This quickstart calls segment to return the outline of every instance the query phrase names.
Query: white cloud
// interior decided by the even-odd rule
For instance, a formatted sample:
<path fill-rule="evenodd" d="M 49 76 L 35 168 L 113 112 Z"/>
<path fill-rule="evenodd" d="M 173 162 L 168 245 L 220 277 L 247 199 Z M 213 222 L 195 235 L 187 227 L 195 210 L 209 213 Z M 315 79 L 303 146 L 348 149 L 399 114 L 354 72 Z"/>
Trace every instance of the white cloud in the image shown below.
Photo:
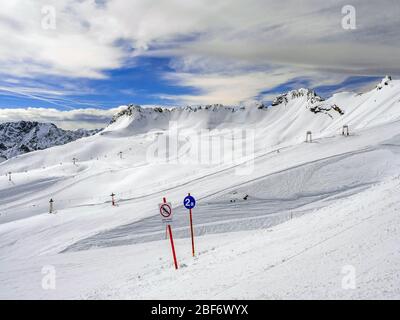
<path fill-rule="evenodd" d="M 163 98 L 182 104 L 203 104 L 224 103 L 230 105 L 240 104 L 250 100 L 255 100 L 263 90 L 275 88 L 289 79 L 294 79 L 301 77 L 303 81 L 307 80 L 311 87 L 319 85 L 330 85 L 342 82 L 347 77 L 339 74 L 327 74 L 306 70 L 299 72 L 298 70 L 280 67 L 272 69 L 268 71 L 249 72 L 241 73 L 236 72 L 224 73 L 206 73 L 193 75 L 189 73 L 169 73 L 165 75 L 165 78 L 178 84 L 202 89 L 200 94 L 163 96 Z M 262 95 L 262 99 L 266 99 L 267 95 Z"/>
<path fill-rule="evenodd" d="M 24 120 L 27 121 L 50 122 L 55 124 L 60 127 L 66 129 L 76 129 L 81 128 L 92 129 L 105 127 L 110 121 L 112 116 L 120 110 L 123 106 L 120 107 L 106 110 L 98 109 L 78 109 L 67 111 L 61 111 L 56 109 L 40 108 L 12 109 L 0 109 L 0 123 Z"/>
<path fill-rule="evenodd" d="M 296 0 L 277 1 L 273 0 L 157 0 L 111 0 L 99 2 L 94 0 L 16 0 L 3 2 L 0 8 L 0 58 L 1 72 L 4 76 L 21 77 L 35 77 L 39 75 L 56 75 L 65 77 L 98 79 L 106 76 L 104 71 L 124 66 L 128 60 L 141 55 L 172 57 L 171 65 L 176 71 L 175 75 L 167 74 L 163 76 L 179 85 L 195 87 L 200 94 L 181 96 L 180 100 L 195 103 L 209 102 L 236 103 L 253 97 L 261 91 L 299 77 L 307 77 L 313 82 L 341 81 L 349 75 L 365 75 L 400 74 L 400 51 L 398 38 L 400 7 L 398 0 L 384 0 L 376 2 L 353 0 L 351 4 L 356 8 L 357 30 L 344 30 L 341 25 L 343 5 L 349 4 L 347 0 L 310 0 L 300 3 Z M 41 28 L 42 10 L 43 5 L 52 5 L 56 8 L 57 30 L 45 30 Z"/>

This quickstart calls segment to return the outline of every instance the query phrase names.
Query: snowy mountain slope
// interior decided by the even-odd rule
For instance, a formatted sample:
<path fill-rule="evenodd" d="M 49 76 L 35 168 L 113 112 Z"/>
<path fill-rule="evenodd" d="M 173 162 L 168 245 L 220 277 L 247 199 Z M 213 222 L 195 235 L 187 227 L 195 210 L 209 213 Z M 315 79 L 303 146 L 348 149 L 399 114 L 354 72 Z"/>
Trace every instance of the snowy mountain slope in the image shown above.
<path fill-rule="evenodd" d="M 213 220 L 217 224 L 228 224 L 231 217 L 225 216 L 224 212 L 238 207 L 238 203 L 230 203 L 224 194 L 237 190 L 249 193 L 251 197 L 247 207 L 238 208 L 238 214 L 250 211 L 250 215 L 265 215 L 264 219 L 268 220 L 267 213 L 281 212 L 287 219 L 287 210 L 291 208 L 287 198 L 266 195 L 263 203 L 256 200 L 257 194 L 252 191 L 258 185 L 252 183 L 264 184 L 265 179 L 274 179 L 274 174 L 287 171 L 289 176 L 297 167 L 312 174 L 318 166 L 329 165 L 329 158 L 340 159 L 339 152 L 345 155 L 341 163 L 344 167 L 353 164 L 342 173 L 344 177 L 353 173 L 354 168 L 360 165 L 359 159 L 368 158 L 362 163 L 383 164 L 373 169 L 366 164 L 363 174 L 369 170 L 383 170 L 382 174 L 372 172 L 367 175 L 353 176 L 354 182 L 346 188 L 337 186 L 338 172 L 327 171 L 325 180 L 316 180 L 315 190 L 324 183 L 327 190 L 314 194 L 314 199 L 310 199 L 311 194 L 293 195 L 292 207 L 300 211 L 324 205 L 317 201 L 332 196 L 344 196 L 352 190 L 357 192 L 357 187 L 366 186 L 377 180 L 388 177 L 398 170 L 398 161 L 396 156 L 398 142 L 392 142 L 388 137 L 400 135 L 400 128 L 397 122 L 389 126 L 374 128 L 350 138 L 339 137 L 323 139 L 313 144 L 304 144 L 260 157 L 255 163 L 255 169 L 251 175 L 237 176 L 234 169 L 215 171 L 210 175 L 186 175 L 188 168 L 175 166 L 177 181 L 157 181 L 157 176 L 162 174 L 169 165 L 158 168 L 153 166 L 135 174 L 152 176 L 155 181 L 150 184 L 146 181 L 132 180 L 139 188 L 134 188 L 125 201 L 118 200 L 119 206 L 112 208 L 110 202 L 111 186 L 124 185 L 123 175 L 135 178 L 134 169 L 102 172 L 87 178 L 76 176 L 67 180 L 72 185 L 68 192 L 60 193 L 63 197 L 55 194 L 55 207 L 58 211 L 56 216 L 47 214 L 49 195 L 30 201 L 29 194 L 16 195 L 14 199 L 7 196 L 7 188 L 2 188 L 2 199 L 11 199 L 14 204 L 23 203 L 10 208 L 5 200 L 2 204 L 2 221 L 20 220 L 0 225 L 7 236 L 2 243 L 12 243 L 11 239 L 24 233 L 17 246 L 5 246 L 0 252 L 0 258 L 32 257 L 41 254 L 55 254 L 64 250 L 79 241 L 94 235 L 101 231 L 113 229 L 125 224 L 134 223 L 151 218 L 159 235 L 164 232 L 154 205 L 166 195 L 175 207 L 180 206 L 183 197 L 189 192 L 194 193 L 199 200 L 198 211 L 205 218 L 196 221 L 200 226 Z M 381 150 L 367 152 L 370 146 L 393 145 L 389 151 Z M 246 221 L 238 226 L 229 227 L 215 232 L 225 232 L 231 229 L 250 229 Z M 120 237 L 128 237 L 144 230 L 128 229 Z M 283 185 L 275 184 L 274 188 L 283 191 L 288 179 L 278 179 Z M 298 172 L 290 183 L 294 184 L 304 175 Z M 38 180 L 43 177 L 41 171 L 29 174 Z M 45 189 L 56 189 L 54 182 L 50 186 L 46 184 Z M 185 212 L 177 210 L 177 217 L 184 217 Z M 25 216 L 29 216 L 33 213 L 37 215 L 29 219 L 19 219 Z M 212 234 L 216 230 L 212 227 L 204 231 Z M 309 165 L 317 161 L 313 170 L 309 171 Z M 220 194 L 221 200 L 212 198 L 216 193 Z M 250 185 L 247 190 L 240 188 L 246 184 Z M 25 174 L 20 174 L 22 183 Z M 75 191 L 76 202 L 72 199 Z M 9 191 L 14 195 L 15 189 Z"/>
<path fill-rule="evenodd" d="M 286 220 L 293 214 L 297 216 L 314 209 L 324 207 L 340 199 L 360 192 L 370 187 L 385 178 L 394 176 L 400 172 L 400 160 L 397 149 L 390 145 L 400 145 L 400 138 L 395 138 L 374 147 L 327 157 L 263 175 L 246 176 L 243 182 L 234 184 L 215 193 L 200 198 L 201 202 L 196 209 L 196 234 L 201 235 L 255 229 L 272 226 Z M 158 216 L 153 216 L 108 230 L 77 242 L 64 251 L 76 251 L 104 247 L 132 244 L 164 239 L 165 233 L 160 228 Z M 186 216 L 188 211 L 181 206 L 175 209 L 174 235 L 178 238 L 190 236 Z M 211 191 L 211 184 L 216 184 L 218 180 L 209 178 L 204 182 Z M 279 168 L 272 159 L 263 158 L 263 162 L 267 162 L 269 166 Z M 286 161 L 299 151 L 286 151 Z M 191 188 L 198 190 L 199 186 L 192 182 Z M 220 181 L 219 188 L 223 185 Z M 292 160 L 291 164 L 297 163 Z M 336 146 L 340 145 L 335 141 Z"/>
<path fill-rule="evenodd" d="M 181 268 L 176 272 L 171 265 L 170 249 L 166 240 L 132 245 L 69 253 L 36 256 L 29 259 L 1 260 L 0 289 L 0 298 L 74 299 L 186 299 L 190 298 L 203 299 L 312 299 L 398 299 L 400 295 L 399 258 L 400 223 L 398 195 L 400 186 L 400 180 L 396 177 L 373 186 L 369 189 L 337 201 L 329 206 L 285 222 L 273 228 L 197 237 L 197 256 L 194 260 L 190 254 L 190 238 L 175 240 L 178 258 Z M 42 276 L 41 270 L 45 266 L 55 266 L 58 275 L 56 290 L 43 290 L 41 286 Z M 349 271 L 355 270 L 355 289 L 342 286 Z"/>
<path fill-rule="evenodd" d="M 50 123 L 42 123 L 27 121 L 21 121 L 17 122 L 12 122 L 0 123 L 0 157 L 4 160 L 22 154 L 38 150 L 42 150 L 57 145 L 62 145 L 76 140 L 85 137 L 92 135 L 100 131 L 98 130 L 87 130 L 81 129 L 74 131 L 63 130 Z"/>
<path fill-rule="evenodd" d="M 178 276 L 168 271 L 168 257 L 160 250 L 161 262 L 151 270 L 147 270 L 144 277 L 126 282 L 116 279 L 83 295 L 87 298 L 129 298 L 154 299 L 168 296 L 170 299 L 190 297 L 205 299 L 212 297 L 218 299 L 336 299 L 340 298 L 365 299 L 377 298 L 398 299 L 400 292 L 399 285 L 400 251 L 397 245 L 400 238 L 400 229 L 399 204 L 395 196 L 400 190 L 400 182 L 398 177 L 376 185 L 370 189 L 336 202 L 326 207 L 267 230 L 215 236 L 204 239 L 198 259 L 191 259 L 187 251 L 188 243 L 179 242 L 182 261 L 187 267 L 183 268 Z M 354 290 L 342 286 L 349 268 L 354 268 L 356 281 Z M 126 256 L 135 256 L 135 247 L 126 247 Z M 99 258 L 111 250 L 104 249 L 97 252 Z M 171 286 L 177 289 L 171 291 Z"/>
<path fill-rule="evenodd" d="M 287 103 L 283 103 L 272 107 L 260 109 L 253 107 L 226 107 L 219 105 L 215 106 L 178 108 L 173 109 L 129 107 L 114 118 L 111 124 L 103 131 L 101 136 L 85 139 L 83 143 L 79 142 L 63 147 L 59 147 L 57 152 L 30 154 L 29 159 L 29 169 L 38 168 L 49 165 L 55 165 L 61 162 L 70 162 L 75 157 L 81 161 L 87 161 L 100 157 L 110 156 L 115 157 L 118 152 L 124 151 L 134 163 L 145 163 L 143 154 L 159 135 L 169 136 L 170 125 L 176 125 L 176 130 L 180 131 L 187 130 L 211 130 L 211 134 L 219 134 L 217 130 L 253 130 L 256 136 L 255 143 L 255 151 L 273 149 L 303 142 L 307 131 L 312 131 L 314 138 L 325 137 L 339 133 L 344 125 L 348 125 L 351 130 L 358 130 L 394 121 L 400 118 L 399 114 L 400 102 L 400 80 L 392 80 L 380 90 L 376 89 L 363 94 L 345 93 L 337 94 L 325 101 L 315 102 L 315 95 L 308 96 L 309 90 L 301 89 L 296 94 L 292 92 Z M 11 162 L 6 166 L 12 171 L 24 171 L 28 169 L 26 158 L 20 158 Z M 314 113 L 317 107 L 330 111 Z M 186 142 L 185 138 L 180 137 L 180 146 Z M 188 156 L 198 156 L 192 150 Z M 341 112 L 334 110 L 332 106 L 337 106 Z M 133 142 L 136 138 L 141 141 L 137 143 Z M 136 152 L 137 156 L 132 154 Z"/>
<path fill-rule="evenodd" d="M 392 81 L 380 91 L 376 89 L 362 95 L 343 93 L 321 102 L 324 107 L 335 105 L 340 107 L 344 114 L 331 110 L 328 115 L 324 113 L 315 113 L 310 110 L 310 105 L 316 106 L 305 93 L 309 91 L 299 90 L 298 94 L 291 94 L 287 104 L 281 104 L 266 109 L 250 108 L 237 108 L 218 106 L 178 109 L 171 110 L 134 107 L 127 108 L 128 114 L 123 113 L 115 117 L 110 125 L 100 135 L 84 138 L 66 145 L 21 156 L 0 166 L 0 174 L 12 171 L 15 183 L 20 177 L 24 182 L 24 193 L 19 192 L 22 201 L 14 205 L 41 204 L 39 210 L 30 212 L 42 212 L 49 197 L 57 197 L 59 206 L 66 207 L 70 204 L 79 204 L 108 201 L 108 192 L 115 192 L 121 197 L 127 198 L 142 194 L 132 186 L 159 187 L 171 181 L 179 181 L 183 176 L 200 175 L 228 168 L 238 163 L 240 159 L 231 164 L 202 161 L 198 161 L 200 156 L 196 148 L 185 149 L 188 140 L 198 144 L 224 135 L 223 130 L 252 130 L 255 136 L 254 143 L 255 157 L 303 142 L 307 131 L 311 130 L 315 139 L 332 136 L 340 133 L 343 125 L 348 124 L 351 132 L 399 120 L 400 81 Z M 179 156 L 178 164 L 149 162 L 148 151 L 158 141 L 173 135 L 169 127 L 171 123 L 176 125 L 176 131 L 181 133 L 177 138 L 178 149 L 185 153 Z M 35 172 L 38 177 L 35 182 L 25 178 L 25 171 Z M 209 128 L 203 137 L 194 137 L 196 133 Z M 77 179 L 85 181 L 81 192 Z M 166 165 L 172 165 L 172 170 L 161 170 Z M 168 151 L 160 149 L 161 159 Z M 193 163 L 195 165 L 180 165 L 186 162 Z M 152 172 L 159 172 L 155 180 Z M 77 165 L 73 165 L 73 158 L 77 159 Z M 49 189 L 44 187 L 46 183 L 51 184 Z M 29 197 L 27 193 L 32 193 L 35 197 Z M 8 204 L 6 208 L 10 208 L 9 202 L 3 197 Z M 119 152 L 123 152 L 121 160 Z M 93 189 L 92 185 L 100 186 Z M 102 186 L 107 186 L 106 192 Z M 312 101 L 316 97 L 311 95 Z"/>
<path fill-rule="evenodd" d="M 100 134 L 49 149 L 19 156 L 0 165 L 0 257 L 2 272 L 0 276 L 0 295 L 5 298 L 14 296 L 51 298 L 82 297 L 166 298 L 166 289 L 173 279 L 185 285 L 191 273 L 199 278 L 188 287 L 184 286 L 175 297 L 298 297 L 398 297 L 398 250 L 394 243 L 399 240 L 397 206 L 394 200 L 398 187 L 400 132 L 400 82 L 391 80 L 381 88 L 361 95 L 342 93 L 323 101 L 303 90 L 287 95 L 287 101 L 268 108 L 239 108 L 218 106 L 169 110 L 131 107 L 114 118 L 110 126 Z M 237 130 L 254 132 L 254 157 L 245 157 L 231 161 L 196 161 L 198 154 L 196 142 L 208 142 L 222 137 L 224 141 L 232 139 L 231 133 Z M 170 251 L 165 240 L 165 230 L 158 216 L 157 205 L 165 195 L 173 203 L 175 214 L 173 229 L 177 239 L 178 258 L 183 267 L 178 273 L 171 269 Z M 198 201 L 194 214 L 199 256 L 193 261 L 190 256 L 186 210 L 182 210 L 182 199 L 189 192 L 193 193 Z M 355 292 L 344 291 L 338 283 L 342 265 L 355 263 L 365 279 Z M 44 292 L 40 287 L 40 267 L 47 264 L 54 265 L 62 275 L 58 290 Z M 169 162 L 161 161 L 167 153 L 170 145 L 157 144 L 161 140 L 174 137 L 176 128 L 179 133 L 176 143 L 179 150 Z M 276 271 L 293 280 L 280 284 L 273 280 Z M 299 270 L 298 277 L 292 278 L 285 270 L 288 259 L 292 270 Z M 48 215 L 49 198 L 54 198 L 55 215 Z M 307 130 L 313 131 L 313 143 L 304 143 Z M 117 193 L 118 207 L 111 207 L 111 192 Z M 371 270 L 369 263 L 379 263 L 374 257 L 379 257 L 386 262 Z M 350 136 L 341 136 L 343 124 L 349 124 Z M 218 154 L 219 144 L 210 146 L 210 154 Z M 345 245 L 352 233 L 355 241 L 350 247 Z M 256 286 L 251 275 L 257 276 L 261 284 Z M 12 170 L 12 182 L 3 174 Z M 243 263 L 241 256 L 258 263 Z M 231 156 L 232 150 L 224 148 L 225 156 Z M 314 267 L 312 261 L 327 261 Z M 381 290 L 375 294 L 370 291 L 373 286 Z M 158 158 L 152 157 L 156 145 Z M 27 280 L 33 284 L 22 289 Z M 362 220 L 365 214 L 371 215 L 370 219 Z M 216 283 L 210 288 L 204 287 L 208 283 Z M 316 276 L 307 272 L 312 269 L 316 271 Z M 304 253 L 306 260 L 298 259 Z M 323 111 L 315 113 L 317 106 Z M 171 121 L 177 124 L 170 128 Z"/>
<path fill-rule="evenodd" d="M 331 117 L 321 113 L 315 114 L 309 110 L 310 102 L 305 90 L 299 90 L 299 94 L 290 94 L 291 99 L 288 103 L 275 106 L 265 110 L 254 108 L 232 108 L 217 106 L 206 108 L 192 108 L 168 110 L 156 109 L 147 109 L 132 107 L 127 109 L 131 114 L 119 114 L 103 134 L 85 138 L 66 145 L 21 156 L 0 166 L 0 173 L 13 172 L 13 183 L 21 178 L 24 184 L 23 189 L 13 196 L 24 200 L 14 205 L 41 203 L 40 213 L 46 205 L 44 200 L 53 196 L 58 198 L 58 204 L 68 198 L 68 202 L 60 207 L 66 207 L 70 204 L 82 204 L 108 200 L 108 191 L 100 187 L 105 185 L 120 196 L 127 198 L 141 193 L 133 190 L 132 186 L 155 186 L 165 184 L 169 181 L 180 181 L 182 176 L 199 175 L 232 167 L 233 164 L 197 163 L 193 166 L 176 164 L 170 168 L 179 167 L 179 170 L 160 171 L 168 163 L 149 163 L 146 154 L 158 137 L 166 137 L 172 133 L 167 130 L 171 121 L 175 122 L 179 130 L 190 128 L 212 128 L 201 141 L 206 141 L 210 137 L 218 137 L 223 129 L 251 129 L 255 132 L 254 151 L 256 157 L 304 141 L 306 131 L 312 130 L 315 138 L 326 137 L 339 133 L 343 124 L 349 124 L 351 131 L 375 126 L 381 123 L 396 121 L 399 117 L 399 82 L 391 81 L 389 85 L 380 90 L 374 90 L 363 95 L 343 94 L 337 95 L 321 103 L 329 105 L 335 104 L 345 111 L 344 116 L 333 110 Z M 181 156 L 181 162 L 196 160 L 197 152 L 194 147 Z M 178 136 L 178 147 L 185 147 L 187 136 Z M 35 173 L 39 177 L 32 180 L 24 171 Z M 3 200 L 10 209 L 9 200 L 4 195 Z M 153 172 L 158 172 L 158 177 L 154 180 Z M 73 165 L 73 158 L 77 159 L 77 165 Z M 165 154 L 166 150 L 160 150 L 160 154 Z M 82 179 L 82 190 L 78 187 Z M 117 154 L 123 152 L 122 158 Z M 96 184 L 100 188 L 92 188 Z M 27 196 L 32 193 L 34 198 Z M 45 187 L 48 182 L 50 188 Z M 382 103 L 377 107 L 378 102 Z"/>
<path fill-rule="evenodd" d="M 313 91 L 306 89 L 293 90 L 276 98 L 271 107 L 266 108 L 242 107 L 227 107 L 220 105 L 166 109 L 160 108 L 142 108 L 138 106 L 130 106 L 125 110 L 116 115 L 105 132 L 125 132 L 129 134 L 154 130 L 164 130 L 168 129 L 170 121 L 177 121 L 179 128 L 220 129 L 232 127 L 246 127 L 253 126 L 264 133 L 268 133 L 265 138 L 267 139 L 279 132 L 290 131 L 290 137 L 285 137 L 269 142 L 276 144 L 281 142 L 288 138 L 293 139 L 293 131 L 298 128 L 324 134 L 335 133 L 345 124 L 358 129 L 398 119 L 398 112 L 400 97 L 400 81 L 389 80 L 385 78 L 380 85 L 382 89 L 376 89 L 364 94 L 345 93 L 337 94 L 325 101 Z"/>

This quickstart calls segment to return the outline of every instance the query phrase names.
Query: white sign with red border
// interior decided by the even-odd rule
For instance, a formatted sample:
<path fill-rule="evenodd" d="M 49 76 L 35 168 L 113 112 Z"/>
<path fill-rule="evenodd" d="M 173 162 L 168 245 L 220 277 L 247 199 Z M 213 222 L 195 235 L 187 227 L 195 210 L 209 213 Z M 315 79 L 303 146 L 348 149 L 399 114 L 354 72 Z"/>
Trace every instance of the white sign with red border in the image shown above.
<path fill-rule="evenodd" d="M 159 204 L 159 211 L 163 221 L 166 222 L 172 221 L 172 207 L 171 203 L 167 202 L 168 203 L 163 203 Z"/>

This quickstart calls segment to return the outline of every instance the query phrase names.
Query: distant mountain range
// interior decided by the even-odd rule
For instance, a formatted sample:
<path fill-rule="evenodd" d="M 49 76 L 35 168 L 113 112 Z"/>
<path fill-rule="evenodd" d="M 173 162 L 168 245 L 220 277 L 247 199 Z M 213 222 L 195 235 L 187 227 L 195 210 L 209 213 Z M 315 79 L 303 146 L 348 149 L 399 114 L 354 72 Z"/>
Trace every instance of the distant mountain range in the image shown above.
<path fill-rule="evenodd" d="M 159 107 L 143 107 L 130 104 L 113 116 L 109 124 L 105 129 L 89 130 L 80 129 L 75 131 L 64 130 L 51 123 L 44 123 L 25 121 L 2 123 L 0 127 L 0 162 L 25 153 L 68 143 L 84 137 L 90 136 L 102 131 L 101 135 L 129 136 L 154 130 L 169 130 L 170 123 L 177 123 L 179 128 L 202 129 L 251 128 L 265 131 L 264 143 L 273 145 L 285 142 L 301 142 L 304 138 L 304 132 L 311 130 L 320 135 L 337 132 L 345 125 L 350 125 L 354 130 L 393 121 L 399 118 L 398 108 L 400 100 L 400 81 L 387 76 L 372 90 L 362 94 L 347 92 L 337 93 L 326 100 L 319 96 L 312 90 L 304 88 L 287 92 L 276 97 L 270 106 L 256 103 L 253 107 L 235 106 L 225 106 L 221 104 L 167 108 Z"/>
<path fill-rule="evenodd" d="M 38 150 L 42 150 L 53 146 L 62 145 L 76 140 L 85 137 L 93 135 L 101 130 L 89 130 L 81 129 L 74 131 L 64 130 L 51 123 L 45 123 L 26 121 L 19 121 L 17 122 L 8 122 L 0 124 L 0 162 L 22 154 Z"/>

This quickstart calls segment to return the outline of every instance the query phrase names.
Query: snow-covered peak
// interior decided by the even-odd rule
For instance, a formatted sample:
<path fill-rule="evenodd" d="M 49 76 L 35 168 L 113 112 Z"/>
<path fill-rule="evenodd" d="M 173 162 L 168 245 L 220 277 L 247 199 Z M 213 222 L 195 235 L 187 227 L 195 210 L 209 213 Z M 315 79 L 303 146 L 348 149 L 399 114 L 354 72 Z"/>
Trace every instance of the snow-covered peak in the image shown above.
<path fill-rule="evenodd" d="M 221 104 L 215 104 L 211 105 L 204 105 L 180 107 L 144 107 L 136 105 L 131 105 L 127 106 L 122 110 L 113 116 L 109 126 L 101 134 L 106 135 L 112 132 L 118 134 L 127 135 L 156 130 L 163 130 L 167 129 L 171 121 L 179 122 L 183 127 L 194 128 L 214 128 L 225 123 L 228 125 L 235 121 L 232 115 L 243 111 L 248 111 L 244 106 L 225 106 Z"/>
<path fill-rule="evenodd" d="M 53 146 L 65 144 L 71 142 L 80 138 L 92 135 L 98 132 L 100 130 L 89 130 L 81 129 L 74 131 L 63 130 L 51 123 L 43 123 L 31 121 L 19 121 L 17 122 L 8 122 L 0 124 L 0 158 L 3 160 L 8 159 L 15 156 L 33 151 L 45 149 Z"/>
<path fill-rule="evenodd" d="M 150 116 L 158 115 L 164 113 L 168 114 L 169 113 L 193 112 L 204 110 L 212 112 L 234 112 L 238 110 L 243 110 L 245 107 L 225 106 L 222 104 L 203 105 L 193 106 L 188 106 L 181 108 L 176 108 L 158 107 L 160 106 L 152 107 L 144 107 L 137 105 L 130 104 L 111 118 L 110 125 L 122 119 L 127 118 L 131 120 L 139 120 L 144 118 Z"/>
<path fill-rule="evenodd" d="M 293 100 L 301 98 L 306 99 L 307 103 L 313 104 L 324 101 L 324 99 L 315 93 L 315 91 L 309 89 L 301 88 L 299 89 L 290 91 L 286 93 L 280 95 L 276 97 L 272 103 L 272 106 L 276 106 L 282 104 L 286 104 Z"/>
<path fill-rule="evenodd" d="M 387 86 L 393 81 L 391 76 L 387 76 L 389 75 L 385 76 L 377 86 L 377 90 L 380 90 L 386 86 Z"/>
<path fill-rule="evenodd" d="M 210 105 L 206 105 L 192 106 L 187 106 L 183 109 L 187 111 L 191 111 L 195 112 L 201 110 L 208 110 L 214 112 L 226 111 L 230 112 L 234 112 L 238 110 L 239 109 L 244 109 L 244 107 L 228 106 L 226 106 L 222 104 L 214 104 Z"/>
<path fill-rule="evenodd" d="M 267 128 L 271 123 L 280 128 L 277 132 L 285 131 L 288 136 L 297 137 L 300 132 L 311 130 L 321 132 L 326 129 L 337 130 L 345 124 L 360 127 L 371 126 L 395 120 L 400 117 L 398 106 L 400 95 L 400 81 L 393 80 L 388 76 L 381 81 L 381 88 L 386 86 L 388 90 L 373 90 L 362 95 L 358 94 L 345 92 L 336 94 L 326 100 L 317 94 L 314 90 L 302 88 L 279 95 L 273 102 L 271 107 L 267 107 L 263 104 L 255 103 L 244 106 L 225 106 L 221 104 L 178 107 L 154 107 L 129 105 L 124 107 L 113 118 L 109 126 L 103 131 L 103 135 L 128 136 L 155 131 L 166 131 L 170 129 L 171 122 L 177 124 L 180 129 L 193 129 L 197 130 L 208 129 Z M 280 136 L 276 139 L 280 142 L 289 138 L 285 136 Z M 290 126 L 290 133 L 285 128 Z M 267 134 L 271 137 L 271 131 Z"/>
<path fill-rule="evenodd" d="M 203 114 L 208 113 L 210 118 L 215 118 L 215 113 L 225 114 L 252 109 L 264 109 L 265 105 L 261 103 L 256 103 L 251 106 L 226 106 L 222 104 L 216 104 L 188 106 L 182 108 L 176 107 L 172 108 L 162 107 L 144 107 L 131 104 L 125 107 L 113 116 L 110 122 L 110 126 L 112 126 L 105 131 L 109 131 L 126 127 L 129 121 L 139 123 L 148 122 L 149 119 L 158 120 L 156 119 L 176 118 L 186 113 L 187 114 L 198 112 Z M 313 90 L 301 88 L 297 90 L 293 90 L 279 96 L 275 99 L 272 105 L 274 106 L 284 103 L 285 105 L 291 101 L 303 98 L 303 100 L 309 104 L 315 104 L 324 101 L 324 99 L 317 95 Z"/>
<path fill-rule="evenodd" d="M 131 104 L 113 116 L 110 123 L 111 124 L 115 123 L 118 120 L 125 117 L 128 117 L 134 120 L 142 118 L 147 114 L 152 113 L 161 113 L 165 111 L 169 111 L 168 109 L 164 109 L 159 107 L 148 108 L 144 108 L 138 105 L 133 105 Z"/>

